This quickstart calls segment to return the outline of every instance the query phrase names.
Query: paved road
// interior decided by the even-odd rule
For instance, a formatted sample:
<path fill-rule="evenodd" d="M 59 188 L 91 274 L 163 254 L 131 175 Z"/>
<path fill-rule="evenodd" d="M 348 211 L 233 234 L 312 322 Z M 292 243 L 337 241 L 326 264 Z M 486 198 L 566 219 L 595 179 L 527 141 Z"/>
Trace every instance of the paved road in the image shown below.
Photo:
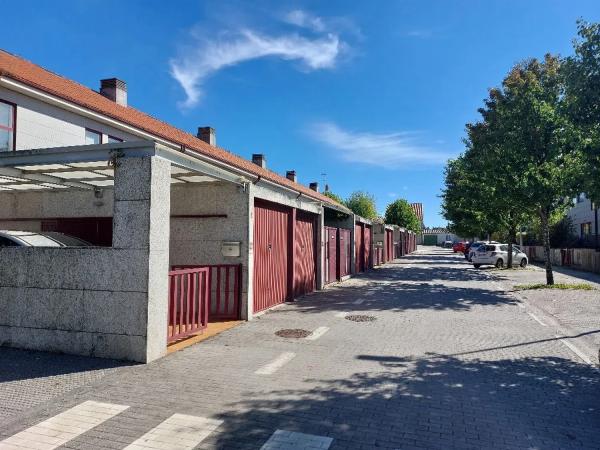
<path fill-rule="evenodd" d="M 113 367 L 96 381 L 71 390 L 0 425 L 6 448 L 18 448 L 37 438 L 48 442 L 47 448 L 61 444 L 66 448 L 125 448 L 164 448 L 164 442 L 177 442 L 176 448 L 275 449 L 312 448 L 316 449 L 429 448 L 600 448 L 600 383 L 597 369 L 583 362 L 566 340 L 557 339 L 551 327 L 539 325 L 519 298 L 504 292 L 502 283 L 492 281 L 490 272 L 475 270 L 444 249 L 425 250 L 360 277 L 281 308 L 205 342 L 148 365 Z M 287 339 L 274 336 L 276 330 L 298 328 L 315 332 L 307 339 Z M 347 321 L 346 315 L 369 315 L 377 320 L 366 322 Z"/>

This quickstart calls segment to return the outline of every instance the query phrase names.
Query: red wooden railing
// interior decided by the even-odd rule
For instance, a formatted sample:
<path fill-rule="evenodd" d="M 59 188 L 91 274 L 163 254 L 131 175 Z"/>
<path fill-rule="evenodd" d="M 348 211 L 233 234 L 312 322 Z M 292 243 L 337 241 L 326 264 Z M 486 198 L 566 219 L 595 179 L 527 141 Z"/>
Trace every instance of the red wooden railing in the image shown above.
<path fill-rule="evenodd" d="M 208 325 L 209 295 L 210 291 L 209 276 L 209 268 L 196 268 L 173 270 L 169 272 L 169 308 L 167 341 L 171 342 L 199 332 Z"/>
<path fill-rule="evenodd" d="M 241 301 L 241 264 L 222 264 L 218 265 L 204 265 L 200 266 L 188 265 L 173 266 L 172 270 L 187 269 L 204 269 L 208 270 L 208 284 L 209 288 L 208 297 L 208 307 L 209 321 L 212 322 L 218 320 L 236 320 L 240 318 L 241 313 L 240 309 Z"/>

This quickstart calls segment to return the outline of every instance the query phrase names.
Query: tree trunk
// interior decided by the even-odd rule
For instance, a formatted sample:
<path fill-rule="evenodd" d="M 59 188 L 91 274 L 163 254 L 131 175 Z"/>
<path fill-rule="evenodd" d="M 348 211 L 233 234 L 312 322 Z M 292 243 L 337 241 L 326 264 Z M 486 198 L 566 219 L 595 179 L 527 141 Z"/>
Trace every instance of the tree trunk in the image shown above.
<path fill-rule="evenodd" d="M 549 208 L 545 208 L 541 210 L 540 214 L 542 233 L 544 249 L 545 263 L 546 275 L 546 281 L 547 285 L 554 285 L 554 281 L 552 265 L 550 245 L 549 222 Z"/>
<path fill-rule="evenodd" d="M 508 256 L 507 265 L 509 269 L 513 267 L 513 243 L 516 239 L 516 228 L 512 227 L 509 230 Z"/>

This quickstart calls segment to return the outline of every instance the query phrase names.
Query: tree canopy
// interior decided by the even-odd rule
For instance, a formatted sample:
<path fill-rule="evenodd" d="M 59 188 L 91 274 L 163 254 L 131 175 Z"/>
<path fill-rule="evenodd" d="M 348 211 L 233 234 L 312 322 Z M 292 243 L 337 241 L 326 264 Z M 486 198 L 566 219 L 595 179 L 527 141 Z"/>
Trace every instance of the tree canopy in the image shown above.
<path fill-rule="evenodd" d="M 346 201 L 346 206 L 356 214 L 367 219 L 371 220 L 377 218 L 377 212 L 375 198 L 373 195 L 363 191 L 354 191 L 349 197 Z"/>
<path fill-rule="evenodd" d="M 323 195 L 343 205 L 347 204 L 346 203 L 340 196 L 328 190 L 323 192 Z"/>
<path fill-rule="evenodd" d="M 398 225 L 414 232 L 421 232 L 421 224 L 413 209 L 406 199 L 399 199 L 387 205 L 385 216 L 385 223 Z"/>

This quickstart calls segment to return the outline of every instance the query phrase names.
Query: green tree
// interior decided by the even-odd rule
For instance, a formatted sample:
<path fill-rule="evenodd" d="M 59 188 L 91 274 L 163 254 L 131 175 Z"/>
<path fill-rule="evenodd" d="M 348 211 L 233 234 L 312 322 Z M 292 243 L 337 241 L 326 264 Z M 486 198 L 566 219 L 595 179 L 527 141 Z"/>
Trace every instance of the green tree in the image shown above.
<path fill-rule="evenodd" d="M 377 218 L 377 213 L 375 199 L 373 195 L 366 192 L 360 191 L 354 191 L 350 196 L 345 202 L 346 206 L 356 214 L 369 220 Z"/>
<path fill-rule="evenodd" d="M 345 201 L 338 195 L 328 190 L 323 192 L 323 195 L 330 198 L 331 199 L 342 205 L 345 205 Z"/>
<path fill-rule="evenodd" d="M 541 227 L 545 258 L 547 284 L 554 284 L 552 265 L 550 251 L 550 219 L 556 211 L 565 208 L 567 199 L 573 196 L 580 187 L 581 167 L 577 133 L 564 113 L 564 84 L 560 73 L 561 63 L 558 57 L 546 55 L 543 61 L 531 59 L 515 65 L 503 82 L 496 108 L 497 119 L 503 141 L 501 158 L 509 158 L 510 162 L 506 166 L 502 166 L 502 176 L 509 174 L 517 167 L 519 176 L 516 186 L 512 186 L 511 194 L 525 200 L 525 207 L 534 210 L 539 216 Z M 506 185 L 512 184 L 508 179 Z"/>
<path fill-rule="evenodd" d="M 571 120 L 579 131 L 581 148 L 584 164 L 584 175 L 582 181 L 582 188 L 591 200 L 598 205 L 600 201 L 600 23 L 589 24 L 583 21 L 578 21 L 578 33 L 579 39 L 574 42 L 574 55 L 565 59 L 562 69 L 565 79 L 566 95 L 565 108 Z"/>
<path fill-rule="evenodd" d="M 410 204 L 404 199 L 399 199 L 387 205 L 384 219 L 385 223 L 398 225 L 416 233 L 421 232 L 421 225 L 419 220 Z"/>

